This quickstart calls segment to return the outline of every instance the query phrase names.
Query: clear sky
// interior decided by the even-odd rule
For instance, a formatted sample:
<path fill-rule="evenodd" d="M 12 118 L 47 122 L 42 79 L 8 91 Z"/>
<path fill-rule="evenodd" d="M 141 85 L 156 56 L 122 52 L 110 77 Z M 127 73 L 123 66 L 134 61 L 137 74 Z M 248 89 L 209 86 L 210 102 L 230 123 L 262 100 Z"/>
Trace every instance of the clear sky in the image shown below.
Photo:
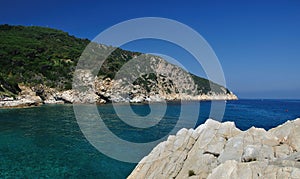
<path fill-rule="evenodd" d="M 151 16 L 170 18 L 181 22 L 191 27 L 201 34 L 211 45 L 219 59 L 224 71 L 228 87 L 242 98 L 295 98 L 300 99 L 300 82 L 299 78 L 300 56 L 300 1 L 292 0 L 278 1 L 274 0 L 264 1 L 200 1 L 164 1 L 160 0 L 144 1 L 124 1 L 109 0 L 81 1 L 75 0 L 71 1 L 55 0 L 0 0 L 0 23 L 5 24 L 46 26 L 63 30 L 78 37 L 92 39 L 102 31 L 117 23 L 134 18 Z M 165 44 L 160 42 L 144 42 L 140 41 L 123 47 L 127 49 L 137 51 L 163 53 L 157 44 Z M 189 70 L 196 74 L 202 75 L 202 70 L 197 68 L 187 60 L 188 54 L 177 54 L 176 58 Z M 167 55 L 172 56 L 172 52 L 177 53 L 176 47 L 169 45 Z"/>

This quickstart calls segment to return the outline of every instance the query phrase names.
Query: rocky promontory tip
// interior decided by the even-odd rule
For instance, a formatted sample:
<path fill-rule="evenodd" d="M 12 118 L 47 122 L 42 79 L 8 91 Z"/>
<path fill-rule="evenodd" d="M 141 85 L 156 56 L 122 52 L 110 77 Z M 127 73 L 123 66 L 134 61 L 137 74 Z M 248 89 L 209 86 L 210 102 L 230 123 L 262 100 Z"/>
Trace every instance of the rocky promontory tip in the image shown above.
<path fill-rule="evenodd" d="M 163 142 L 156 146 L 148 156 L 144 157 L 129 176 L 128 179 L 157 178 L 206 178 L 210 179 L 221 178 L 266 178 L 270 179 L 275 178 L 300 178 L 300 118 L 293 121 L 288 121 L 282 125 L 267 131 L 263 129 L 253 127 L 245 131 L 242 131 L 235 127 L 234 122 L 226 122 L 222 123 L 209 119 L 194 130 L 181 129 L 175 136 L 169 136 L 168 140 Z"/>

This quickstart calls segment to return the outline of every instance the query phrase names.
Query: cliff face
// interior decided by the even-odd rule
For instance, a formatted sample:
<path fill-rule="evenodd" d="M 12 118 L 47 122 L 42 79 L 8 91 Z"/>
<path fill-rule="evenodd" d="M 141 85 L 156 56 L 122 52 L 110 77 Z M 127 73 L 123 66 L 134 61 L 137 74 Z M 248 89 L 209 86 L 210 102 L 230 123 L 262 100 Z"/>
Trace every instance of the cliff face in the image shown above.
<path fill-rule="evenodd" d="M 209 178 L 209 179 L 222 178 L 300 178 L 300 118 L 293 121 L 289 121 L 282 125 L 267 131 L 263 129 L 253 127 L 246 131 L 241 131 L 235 127 L 234 123 L 230 122 L 220 123 L 210 119 L 204 124 L 193 130 L 182 129 L 174 136 L 169 136 L 168 140 L 155 147 L 150 154 L 142 159 L 128 178 L 132 179 L 147 178 Z"/>
<path fill-rule="evenodd" d="M 103 97 L 108 101 L 119 102 L 149 102 L 153 101 L 155 102 L 165 100 L 210 100 L 217 99 L 222 100 L 238 99 L 235 95 L 224 87 L 221 86 L 204 79 L 202 80 L 208 84 L 202 86 L 196 83 L 192 75 L 181 68 L 166 61 L 159 57 L 148 55 L 143 55 L 138 58 L 130 61 L 122 67 L 121 72 L 116 75 L 115 79 L 111 80 L 110 78 L 101 79 L 97 78 L 95 88 L 96 93 Z M 137 68 L 137 71 L 133 70 Z"/>

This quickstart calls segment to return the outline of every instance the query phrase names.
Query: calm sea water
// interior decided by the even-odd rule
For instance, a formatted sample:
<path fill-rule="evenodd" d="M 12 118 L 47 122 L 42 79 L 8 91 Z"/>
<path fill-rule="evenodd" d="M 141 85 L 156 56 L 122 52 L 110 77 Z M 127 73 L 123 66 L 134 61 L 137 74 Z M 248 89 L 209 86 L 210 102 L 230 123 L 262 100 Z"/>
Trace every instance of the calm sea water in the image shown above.
<path fill-rule="evenodd" d="M 98 151 L 86 140 L 79 127 L 75 118 L 72 105 L 43 105 L 45 106 L 23 109 L 0 109 L 0 178 L 11 177 L 27 178 L 46 177 L 54 178 L 63 177 L 92 178 L 124 178 L 130 174 L 136 164 L 117 161 L 106 156 Z M 234 121 L 239 128 L 244 130 L 254 126 L 268 129 L 283 123 L 288 120 L 300 117 L 300 100 L 239 100 L 226 102 L 226 109 L 223 121 Z M 164 136 L 174 127 L 180 115 L 180 111 L 181 105 L 187 105 L 187 109 L 199 103 L 197 102 L 184 103 L 186 104 L 174 103 L 169 103 L 163 119 L 154 127 L 143 130 L 129 126 L 120 120 L 116 115 L 112 105 L 107 105 L 99 106 L 98 109 L 105 123 L 113 133 L 123 139 L 135 142 L 148 142 Z M 200 114 L 197 125 L 203 123 L 209 115 L 211 104 L 210 102 L 200 102 Z M 148 105 L 133 105 L 132 108 L 135 113 L 141 116 L 147 116 L 151 111 Z M 186 118 L 192 117 L 186 114 Z"/>

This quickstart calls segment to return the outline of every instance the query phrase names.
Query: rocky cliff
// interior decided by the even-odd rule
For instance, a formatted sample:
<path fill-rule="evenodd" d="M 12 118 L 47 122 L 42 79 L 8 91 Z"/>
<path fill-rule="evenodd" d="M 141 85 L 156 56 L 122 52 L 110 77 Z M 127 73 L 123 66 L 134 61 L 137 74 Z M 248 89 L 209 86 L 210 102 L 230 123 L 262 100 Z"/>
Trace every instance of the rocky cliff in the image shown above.
<path fill-rule="evenodd" d="M 274 178 L 300 178 L 300 118 L 293 121 L 289 121 L 279 126 L 268 131 L 258 128 L 253 127 L 245 131 L 241 131 L 235 127 L 234 122 L 228 122 L 220 123 L 210 119 L 198 127 L 194 130 L 181 129 L 175 136 L 169 136 L 168 140 L 157 145 L 150 154 L 142 159 L 128 178 L 131 179 L 154 178 L 197 178 L 201 179 L 206 178 L 211 179 L 222 178 L 226 179 L 237 178 L 266 178 L 270 179 Z"/>

